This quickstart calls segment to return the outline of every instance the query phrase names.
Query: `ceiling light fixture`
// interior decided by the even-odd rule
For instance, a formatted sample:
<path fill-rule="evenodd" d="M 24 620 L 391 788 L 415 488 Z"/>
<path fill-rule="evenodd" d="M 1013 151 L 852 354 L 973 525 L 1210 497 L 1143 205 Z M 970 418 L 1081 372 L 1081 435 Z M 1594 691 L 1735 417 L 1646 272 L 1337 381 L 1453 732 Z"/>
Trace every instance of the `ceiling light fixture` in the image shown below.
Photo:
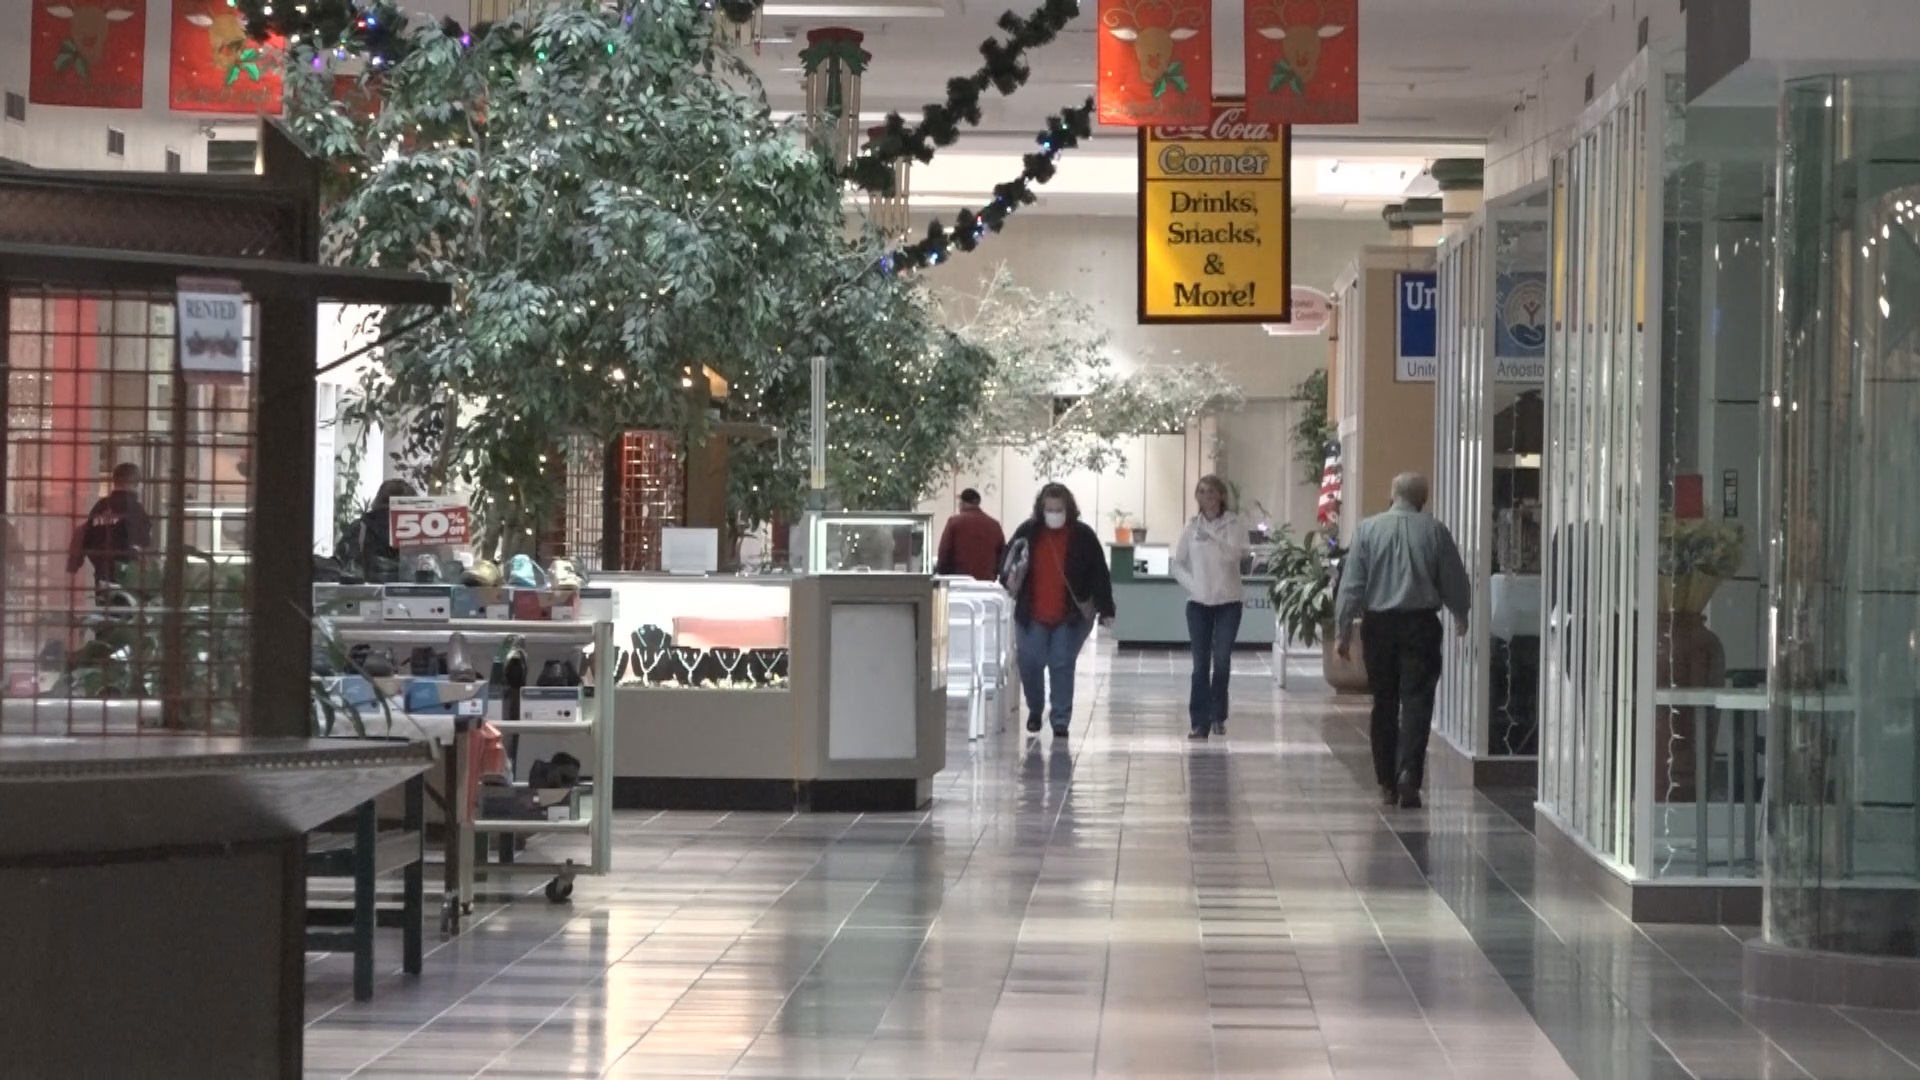
<path fill-rule="evenodd" d="M 789 3 L 769 3 L 764 6 L 764 13 L 771 17 L 859 19 L 943 18 L 946 14 L 944 7 L 933 5 L 864 5 Z"/>

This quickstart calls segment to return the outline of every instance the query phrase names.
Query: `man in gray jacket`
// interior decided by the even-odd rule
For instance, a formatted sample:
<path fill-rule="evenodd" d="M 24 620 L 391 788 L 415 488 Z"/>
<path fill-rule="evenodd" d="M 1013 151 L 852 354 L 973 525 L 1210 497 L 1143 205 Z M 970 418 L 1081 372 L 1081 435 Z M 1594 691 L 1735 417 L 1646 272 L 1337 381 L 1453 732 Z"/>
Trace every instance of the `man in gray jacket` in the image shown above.
<path fill-rule="evenodd" d="M 1372 696 L 1371 739 L 1376 775 L 1387 804 L 1418 809 L 1442 654 L 1441 607 L 1453 613 L 1456 635 L 1465 636 L 1471 603 L 1471 584 L 1455 542 L 1447 528 L 1425 512 L 1429 482 L 1420 474 L 1404 473 L 1393 480 L 1391 509 L 1363 520 L 1356 529 L 1337 596 L 1335 622 L 1338 655 L 1348 658 L 1355 621 L 1359 623 Z"/>

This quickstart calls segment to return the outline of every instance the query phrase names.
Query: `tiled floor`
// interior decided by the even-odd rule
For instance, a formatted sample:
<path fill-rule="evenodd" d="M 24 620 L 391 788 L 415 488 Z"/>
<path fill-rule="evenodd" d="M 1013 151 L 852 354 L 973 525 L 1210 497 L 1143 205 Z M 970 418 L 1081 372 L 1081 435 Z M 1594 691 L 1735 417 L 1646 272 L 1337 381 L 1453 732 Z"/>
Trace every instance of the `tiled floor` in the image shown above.
<path fill-rule="evenodd" d="M 1016 1077 L 1525 1078 L 1920 1078 L 1920 1026 L 1900 1017 L 1810 1009 L 1742 1010 L 1738 930 L 1636 927 L 1535 865 L 1532 839 L 1492 802 L 1466 791 L 1436 790 L 1424 812 L 1381 812 L 1366 770 L 1361 708 L 1326 697 L 1308 657 L 1292 664 L 1293 691 L 1275 691 L 1268 657 L 1238 657 L 1231 740 L 1195 746 L 1184 740 L 1184 657 L 1095 650 L 1086 654 L 1072 743 L 1011 731 L 970 747 L 962 724 L 927 814 L 852 817 L 686 814 L 629 814 L 619 824 L 614 874 L 583 880 L 567 908 L 534 897 L 486 906 L 465 935 L 431 952 L 424 977 L 384 976 L 372 1003 L 352 1004 L 344 957 L 316 957 L 309 976 L 308 1073 L 328 1077 Z"/>

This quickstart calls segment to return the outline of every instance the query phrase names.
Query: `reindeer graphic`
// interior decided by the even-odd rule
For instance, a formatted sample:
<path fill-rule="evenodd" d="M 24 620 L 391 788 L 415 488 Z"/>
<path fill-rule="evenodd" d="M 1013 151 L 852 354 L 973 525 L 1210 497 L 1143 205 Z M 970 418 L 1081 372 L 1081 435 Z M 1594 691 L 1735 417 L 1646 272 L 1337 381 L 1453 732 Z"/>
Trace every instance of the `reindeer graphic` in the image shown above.
<path fill-rule="evenodd" d="M 1206 12 L 1200 3 L 1184 3 L 1180 0 L 1127 0 L 1121 6 L 1107 11 L 1102 16 L 1103 25 L 1112 37 L 1132 46 L 1143 81 L 1151 85 L 1153 97 L 1159 99 L 1170 90 L 1187 91 L 1188 83 L 1179 61 L 1172 58 L 1176 44 L 1196 37 L 1205 25 Z"/>
<path fill-rule="evenodd" d="M 1258 35 L 1268 40 L 1282 42 L 1283 56 L 1275 61 L 1268 83 L 1268 91 L 1290 89 L 1303 97 L 1318 74 L 1323 42 L 1347 31 L 1344 24 L 1328 24 L 1325 0 L 1255 0 L 1251 20 Z M 1302 17 L 1310 7 L 1312 14 L 1311 19 Z"/>
<path fill-rule="evenodd" d="M 92 70 L 102 59 L 111 25 L 133 18 L 133 11 L 100 3 L 82 3 L 75 5 L 54 5 L 46 7 L 47 14 L 70 24 L 69 35 L 61 44 L 53 63 L 55 71 L 73 70 L 81 79 L 90 79 Z"/>

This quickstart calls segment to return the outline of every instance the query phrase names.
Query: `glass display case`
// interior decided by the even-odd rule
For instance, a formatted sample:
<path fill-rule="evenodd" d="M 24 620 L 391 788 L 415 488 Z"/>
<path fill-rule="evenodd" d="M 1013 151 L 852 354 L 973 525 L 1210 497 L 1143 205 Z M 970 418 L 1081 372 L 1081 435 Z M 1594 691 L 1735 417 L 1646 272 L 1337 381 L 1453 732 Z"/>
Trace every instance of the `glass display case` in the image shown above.
<path fill-rule="evenodd" d="M 596 573 L 591 584 L 613 592 L 616 653 L 614 668 L 619 685 L 637 688 L 764 691 L 784 691 L 789 684 L 791 577 L 782 575 L 685 577 L 645 574 Z"/>
<path fill-rule="evenodd" d="M 929 576 L 933 570 L 932 515 L 917 513 L 836 511 L 811 513 L 807 516 L 803 567 L 808 574 L 864 573 L 890 573 Z"/>

